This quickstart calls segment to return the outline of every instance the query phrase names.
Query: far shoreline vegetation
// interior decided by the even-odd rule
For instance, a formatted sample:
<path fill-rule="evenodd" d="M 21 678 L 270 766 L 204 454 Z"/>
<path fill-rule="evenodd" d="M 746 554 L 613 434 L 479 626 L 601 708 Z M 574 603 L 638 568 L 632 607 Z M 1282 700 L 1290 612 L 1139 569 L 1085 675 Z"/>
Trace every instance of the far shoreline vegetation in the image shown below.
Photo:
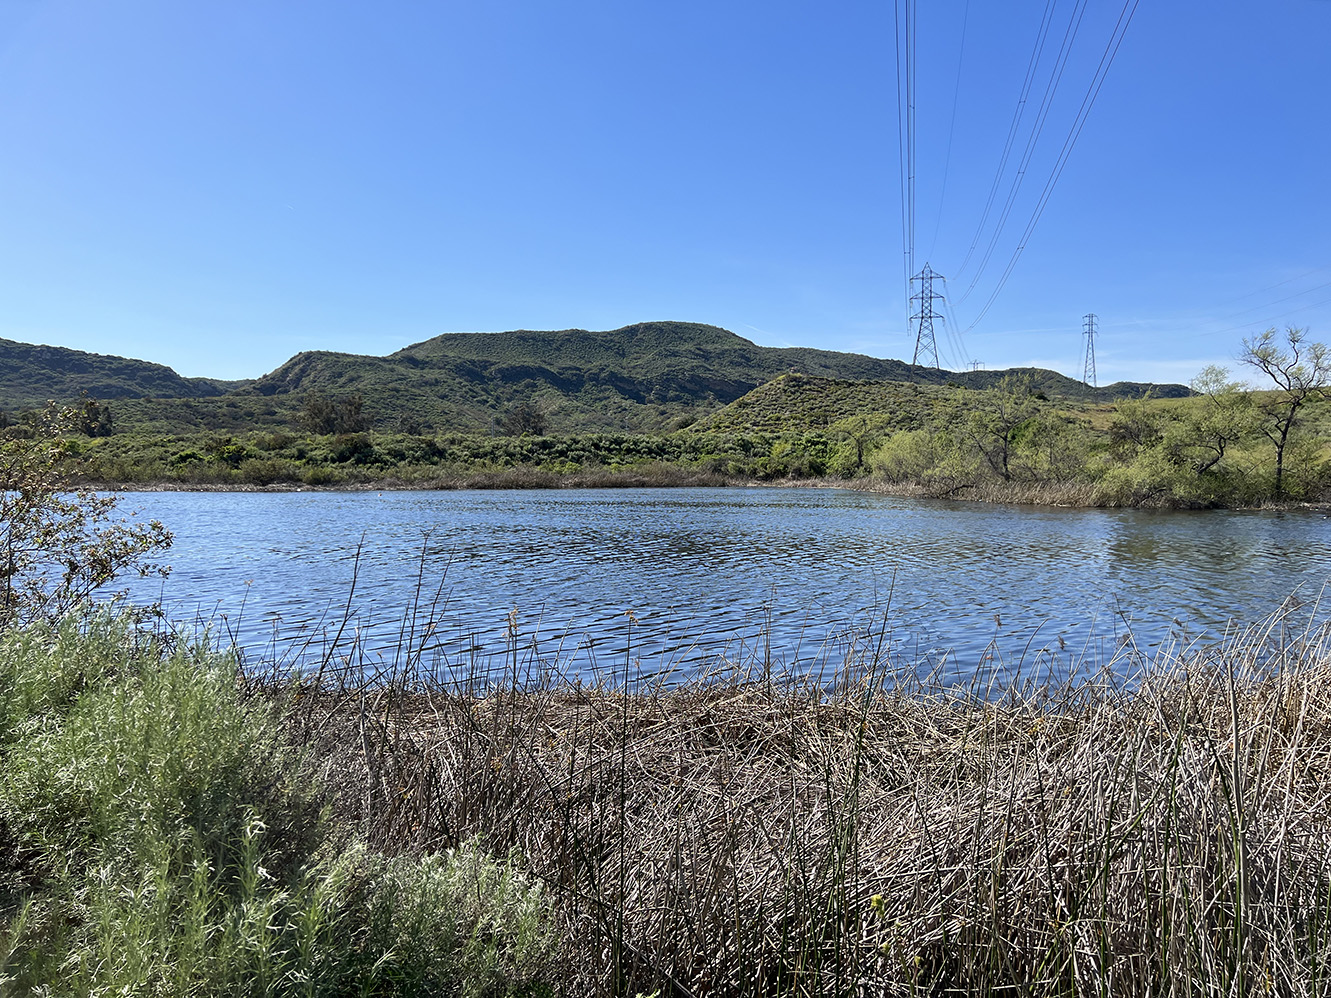
<path fill-rule="evenodd" d="M 436 338 L 383 359 L 304 353 L 251 386 L 179 378 L 175 390 L 231 392 L 190 398 L 78 398 L 75 424 L 63 440 L 64 471 L 75 485 L 113 490 L 482 489 L 809 484 L 852 488 L 910 497 L 1103 507 L 1218 508 L 1293 507 L 1331 502 L 1331 358 L 1301 330 L 1271 331 L 1245 341 L 1239 363 L 1259 376 L 1259 386 L 1244 385 L 1223 368 L 1206 368 L 1187 387 L 1126 384 L 1094 389 L 1046 371 L 949 373 L 826 351 L 762 349 L 720 329 L 680 323 L 649 323 L 604 334 L 458 334 Z M 0 413 L 0 446 L 42 434 L 43 409 Z M 439 414 L 437 402 L 443 389 L 491 394 L 467 408 Z M 125 360 L 115 368 L 120 392 L 146 367 L 157 385 L 171 369 Z M 123 359 L 86 354 L 63 361 L 73 371 Z M 791 359 L 822 373 L 772 372 Z M 574 369 L 571 358 L 586 355 L 609 367 Z M 847 378 L 844 372 L 914 379 Z M 671 368 L 660 355 L 673 349 Z"/>

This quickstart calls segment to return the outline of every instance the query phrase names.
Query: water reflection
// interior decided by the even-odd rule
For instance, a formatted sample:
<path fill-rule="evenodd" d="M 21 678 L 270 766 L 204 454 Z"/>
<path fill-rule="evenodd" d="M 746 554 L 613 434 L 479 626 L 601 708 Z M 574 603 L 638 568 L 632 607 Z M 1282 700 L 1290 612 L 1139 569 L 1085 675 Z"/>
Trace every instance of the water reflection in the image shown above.
<path fill-rule="evenodd" d="M 173 616 L 214 621 L 256 653 L 281 636 L 320 635 L 340 614 L 355 576 L 352 625 L 376 649 L 392 648 L 404 631 L 419 634 L 428 649 L 420 667 L 444 670 L 510 668 L 515 660 L 576 674 L 687 671 L 736 658 L 786 672 L 826 667 L 853 651 L 882 646 L 896 659 L 984 682 L 996 676 L 1072 668 L 1105 657 L 1128 642 L 1145 651 L 1171 640 L 1219 634 L 1228 620 L 1259 620 L 1298 586 L 1315 595 L 1331 573 L 1325 518 L 1312 514 L 1077 510 L 911 501 L 836 490 L 711 489 L 532 492 L 140 494 L 127 502 L 175 529 L 174 574 L 164 587 L 140 589 L 139 597 L 163 595 Z"/>

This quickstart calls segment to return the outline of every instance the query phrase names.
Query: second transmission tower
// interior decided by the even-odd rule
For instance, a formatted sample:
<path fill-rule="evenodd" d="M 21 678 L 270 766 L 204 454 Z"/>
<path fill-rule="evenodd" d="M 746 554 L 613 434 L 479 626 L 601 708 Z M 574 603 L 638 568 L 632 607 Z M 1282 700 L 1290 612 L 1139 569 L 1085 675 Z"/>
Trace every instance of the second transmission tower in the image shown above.
<path fill-rule="evenodd" d="M 1085 340 L 1084 383 L 1090 387 L 1098 387 L 1097 381 L 1094 342 L 1097 331 L 1096 325 L 1097 321 L 1096 315 L 1092 313 L 1084 316 L 1084 324 L 1083 333 Z"/>
<path fill-rule="evenodd" d="M 942 301 L 943 295 L 933 290 L 933 279 L 942 277 L 926 263 L 922 271 L 911 279 L 912 284 L 919 281 L 920 291 L 910 296 L 910 303 L 919 303 L 918 310 L 910 318 L 911 323 L 916 323 L 916 341 L 912 364 L 940 368 L 938 353 L 934 330 L 934 320 L 945 321 L 945 317 L 934 309 L 934 301 Z"/>

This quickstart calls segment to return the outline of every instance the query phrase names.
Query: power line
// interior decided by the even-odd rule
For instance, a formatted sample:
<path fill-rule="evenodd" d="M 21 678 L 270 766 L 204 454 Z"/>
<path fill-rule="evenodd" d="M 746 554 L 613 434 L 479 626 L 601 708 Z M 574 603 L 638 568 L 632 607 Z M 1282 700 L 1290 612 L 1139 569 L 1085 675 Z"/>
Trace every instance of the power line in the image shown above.
<path fill-rule="evenodd" d="M 913 152 L 913 114 L 910 105 L 908 81 L 913 60 L 908 40 L 908 32 L 902 30 L 902 3 L 907 7 L 906 22 L 910 23 L 909 9 L 914 0 L 894 0 L 894 38 L 896 53 L 896 78 L 898 122 L 899 181 L 901 202 L 902 256 L 904 298 L 908 318 L 910 313 L 910 290 L 913 271 L 913 208 L 910 190 L 914 171 Z"/>
<path fill-rule="evenodd" d="M 1266 320 L 1254 320 L 1216 331 L 1213 335 L 1229 332 L 1250 326 L 1257 322 L 1281 318 L 1324 305 L 1331 304 L 1331 297 L 1319 301 L 1300 306 L 1282 313 L 1271 316 Z"/>
<path fill-rule="evenodd" d="M 1255 311 L 1267 308 L 1331 286 L 1331 282 L 1326 282 L 1276 300 L 1242 310 L 1223 317 L 1216 321 L 1225 321 Z"/>
<path fill-rule="evenodd" d="M 1031 54 L 1022 87 L 991 187 L 978 225 L 970 247 L 954 277 L 964 272 L 982 235 L 1004 174 L 1012 146 L 1018 132 L 1027 99 L 1035 77 L 1035 71 L 1057 0 L 1047 0 L 1034 48 Z"/>
<path fill-rule="evenodd" d="M 916 185 L 917 157 L 917 56 L 916 36 L 917 22 L 915 0 L 907 0 L 905 8 L 906 84 L 906 100 L 908 159 L 908 198 L 909 234 L 908 272 L 914 272 L 914 255 L 917 213 Z"/>
<path fill-rule="evenodd" d="M 1057 160 L 1018 243 L 997 285 L 968 329 L 973 329 L 988 311 L 1006 283 L 1036 226 L 1063 171 L 1116 56 L 1140 0 L 1126 0 L 1103 56 Z"/>
<path fill-rule="evenodd" d="M 951 302 L 950 291 L 946 279 L 939 275 L 943 288 L 942 300 L 946 316 L 944 327 L 947 335 L 947 339 L 954 352 L 954 369 L 961 370 L 968 364 L 968 353 L 965 348 L 960 326 L 956 319 L 954 310 Z"/>
<path fill-rule="evenodd" d="M 977 285 L 989 262 L 1008 221 L 1052 107 L 1054 98 L 1065 72 L 1080 25 L 1085 16 L 1088 0 L 1078 0 L 1069 19 L 1033 124 L 998 220 L 993 230 L 989 243 L 966 292 L 962 296 L 961 301 L 965 301 Z"/>
<path fill-rule="evenodd" d="M 942 182 L 939 197 L 935 228 L 929 250 L 929 256 L 933 254 L 943 214 L 955 127 L 969 13 L 970 0 L 966 0 L 963 17 L 952 106 Z"/>
<path fill-rule="evenodd" d="M 1274 289 L 1315 274 L 1323 272 L 1331 268 L 1323 266 L 1312 269 L 1295 276 L 1276 283 L 1230 299 L 1226 299 L 1216 304 L 1222 305 L 1234 303 Z"/>

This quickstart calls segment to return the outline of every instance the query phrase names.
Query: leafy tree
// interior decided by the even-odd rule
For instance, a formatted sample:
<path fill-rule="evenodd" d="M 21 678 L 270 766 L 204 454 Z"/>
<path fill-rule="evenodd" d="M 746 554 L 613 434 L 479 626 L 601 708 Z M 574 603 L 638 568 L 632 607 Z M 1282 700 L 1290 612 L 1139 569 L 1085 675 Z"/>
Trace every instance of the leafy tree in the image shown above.
<path fill-rule="evenodd" d="M 1264 374 L 1276 386 L 1260 404 L 1263 415 L 1261 430 L 1274 447 L 1276 460 L 1275 498 L 1282 499 L 1285 458 L 1291 434 L 1299 423 L 1304 409 L 1310 404 L 1325 398 L 1331 390 L 1331 358 L 1324 344 L 1305 342 L 1306 329 L 1288 327 L 1285 332 L 1285 347 L 1278 342 L 1276 330 L 1272 328 L 1257 336 L 1244 339 L 1240 361 Z"/>
<path fill-rule="evenodd" d="M 1130 460 L 1141 452 L 1155 446 L 1162 441 L 1167 427 L 1168 414 L 1152 403 L 1149 393 L 1137 399 L 1126 399 L 1118 403 L 1109 426 L 1110 447 L 1116 456 L 1124 460 Z"/>
<path fill-rule="evenodd" d="M 500 423 L 503 433 L 508 436 L 541 436 L 545 434 L 547 427 L 546 415 L 534 404 L 528 401 L 524 401 L 510 408 L 503 416 Z"/>
<path fill-rule="evenodd" d="M 208 439 L 204 445 L 205 452 L 216 461 L 226 464 L 233 468 L 238 467 L 243 460 L 250 456 L 249 448 L 243 443 L 237 442 L 230 435 Z"/>
<path fill-rule="evenodd" d="M 1090 432 L 1085 422 L 1051 408 L 1042 408 L 1030 420 L 1021 442 L 1021 452 L 1036 478 L 1055 481 L 1075 479 L 1085 477 L 1092 445 Z"/>
<path fill-rule="evenodd" d="M 170 569 L 150 560 L 171 545 L 172 535 L 159 521 L 133 522 L 117 515 L 117 498 L 71 486 L 71 460 L 65 434 L 77 429 L 83 414 L 77 409 L 56 410 L 53 406 L 46 414 L 40 434 L 32 439 L 11 439 L 0 445 L 0 630 L 41 618 L 56 619 L 73 610 L 97 591 L 125 573 L 165 575 Z"/>
<path fill-rule="evenodd" d="M 423 431 L 423 423 L 419 416 L 410 412 L 401 412 L 395 418 L 393 428 L 397 433 L 415 436 L 421 435 Z"/>
<path fill-rule="evenodd" d="M 860 413 L 833 423 L 828 429 L 848 446 L 849 453 L 838 469 L 846 476 L 866 468 L 867 456 L 891 429 L 891 416 L 884 413 Z"/>
<path fill-rule="evenodd" d="M 78 403 L 66 412 L 74 432 L 90 437 L 110 436 L 112 432 L 112 414 L 109 405 L 104 405 L 84 391 Z"/>
<path fill-rule="evenodd" d="M 874 471 L 890 482 L 912 482 L 921 485 L 928 495 L 936 497 L 949 496 L 975 485 L 979 472 L 978 461 L 973 450 L 964 446 L 950 430 L 904 430 L 891 435 L 869 458 Z"/>
<path fill-rule="evenodd" d="M 1229 371 L 1223 367 L 1212 365 L 1205 368 L 1189 384 L 1199 398 L 1182 410 L 1174 431 L 1169 434 L 1169 442 L 1179 461 L 1190 466 L 1193 472 L 1200 475 L 1213 470 L 1224 457 L 1228 448 L 1254 430 L 1256 414 L 1251 394 L 1245 391 L 1241 383 L 1229 380 Z"/>
<path fill-rule="evenodd" d="M 1012 459 L 1015 453 L 1019 432 L 1040 410 L 1039 402 L 1029 390 L 1029 384 L 1005 378 L 999 386 L 977 392 L 966 421 L 966 433 L 992 471 L 1004 481 L 1013 479 Z"/>
<path fill-rule="evenodd" d="M 298 418 L 300 426 L 312 433 L 325 434 L 346 434 L 363 432 L 369 429 L 369 421 L 363 411 L 364 398 L 359 392 L 339 399 L 327 396 L 319 392 L 310 392 L 305 397 Z"/>

